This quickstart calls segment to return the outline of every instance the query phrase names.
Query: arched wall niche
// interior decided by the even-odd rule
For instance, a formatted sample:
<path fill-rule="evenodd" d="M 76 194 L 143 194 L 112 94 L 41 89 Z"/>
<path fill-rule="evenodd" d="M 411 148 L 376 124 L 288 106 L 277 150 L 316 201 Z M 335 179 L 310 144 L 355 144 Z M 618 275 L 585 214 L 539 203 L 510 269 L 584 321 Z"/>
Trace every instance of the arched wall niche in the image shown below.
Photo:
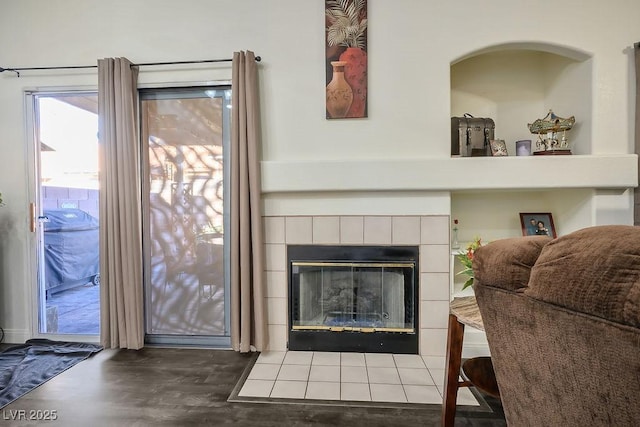
<path fill-rule="evenodd" d="M 567 134 L 573 154 L 592 154 L 592 119 L 593 85 L 592 56 L 586 52 L 559 45 L 529 42 L 519 42 L 491 46 L 465 54 L 451 62 L 450 71 L 451 95 L 451 116 L 460 116 L 467 112 L 477 117 L 492 117 L 496 124 L 495 138 L 505 140 L 510 155 L 515 155 L 515 140 L 531 139 L 534 145 L 537 137 L 529 132 L 527 124 L 545 116 L 551 108 L 560 117 L 576 116 L 576 125 Z"/>
<path fill-rule="evenodd" d="M 466 53 L 451 61 L 451 66 L 468 58 L 488 53 L 499 51 L 512 50 L 533 51 L 550 53 L 580 62 L 590 59 L 592 55 L 586 51 L 563 45 L 532 41 L 518 41 L 499 44 L 489 46 Z"/>

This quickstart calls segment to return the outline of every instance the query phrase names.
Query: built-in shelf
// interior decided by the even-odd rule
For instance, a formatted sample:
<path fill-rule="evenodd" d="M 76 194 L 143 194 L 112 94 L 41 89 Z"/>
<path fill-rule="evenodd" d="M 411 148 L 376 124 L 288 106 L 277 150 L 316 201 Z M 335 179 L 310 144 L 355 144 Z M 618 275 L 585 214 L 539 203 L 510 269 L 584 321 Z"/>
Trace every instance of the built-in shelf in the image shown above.
<path fill-rule="evenodd" d="M 450 70 L 450 115 L 455 118 L 469 112 L 476 117 L 489 117 L 495 121 L 495 138 L 506 141 L 508 157 L 458 158 L 432 166 L 435 173 L 450 167 L 457 174 L 449 180 L 450 216 L 459 221 L 459 238 L 461 242 L 480 235 L 484 242 L 523 235 L 519 213 L 547 213 L 553 215 L 556 232 L 561 236 L 585 227 L 604 224 L 628 224 L 632 222 L 632 189 L 638 186 L 638 157 L 627 151 L 630 147 L 624 139 L 604 140 L 596 136 L 598 127 L 608 126 L 594 104 L 599 97 L 593 91 L 598 87 L 593 57 L 579 48 L 536 42 L 488 46 L 451 63 Z M 529 124 L 546 115 L 551 110 L 560 117 L 575 116 L 575 125 L 565 134 L 574 155 L 552 155 L 514 156 L 516 141 L 529 139 L 535 142 L 537 136 L 530 133 Z"/>
<path fill-rule="evenodd" d="M 477 190 L 526 190 L 583 188 L 600 189 L 623 189 L 636 187 L 638 183 L 638 159 L 636 154 L 605 154 L 593 155 L 478 157 L 465 157 L 439 158 L 344 161 L 337 160 L 315 161 L 265 161 L 261 163 L 263 193 L 294 192 L 360 191 L 454 191 Z"/>

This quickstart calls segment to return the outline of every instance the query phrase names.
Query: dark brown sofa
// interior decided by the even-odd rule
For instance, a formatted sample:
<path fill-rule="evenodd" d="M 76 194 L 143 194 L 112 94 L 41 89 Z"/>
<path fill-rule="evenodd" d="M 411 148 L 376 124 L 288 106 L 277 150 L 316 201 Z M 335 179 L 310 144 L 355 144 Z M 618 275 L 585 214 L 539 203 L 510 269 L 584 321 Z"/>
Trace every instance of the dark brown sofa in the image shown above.
<path fill-rule="evenodd" d="M 554 240 L 547 237 L 527 237 L 498 240 L 482 247 L 476 252 L 473 265 L 475 278 L 474 289 L 486 332 L 507 423 L 513 426 L 640 426 L 640 227 L 624 226 L 596 226 L 577 231 Z"/>

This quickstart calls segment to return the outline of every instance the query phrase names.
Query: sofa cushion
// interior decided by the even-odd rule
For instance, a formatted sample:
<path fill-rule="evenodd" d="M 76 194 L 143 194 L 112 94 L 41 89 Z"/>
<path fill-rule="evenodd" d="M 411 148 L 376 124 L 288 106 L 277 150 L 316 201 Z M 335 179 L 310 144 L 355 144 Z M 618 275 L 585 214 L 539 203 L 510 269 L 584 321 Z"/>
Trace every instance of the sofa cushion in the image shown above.
<path fill-rule="evenodd" d="M 573 310 L 603 318 L 619 323 L 640 328 L 640 227 L 615 225 L 585 228 L 554 240 L 543 247 L 539 257 L 531 272 L 529 286 L 525 293 L 532 297 Z"/>
<path fill-rule="evenodd" d="M 511 290 L 516 290 L 527 286 L 531 269 L 541 252 L 544 245 L 551 241 L 551 237 L 543 236 L 532 236 L 497 240 L 479 248 L 474 254 L 473 264 L 474 280 L 486 285 Z"/>

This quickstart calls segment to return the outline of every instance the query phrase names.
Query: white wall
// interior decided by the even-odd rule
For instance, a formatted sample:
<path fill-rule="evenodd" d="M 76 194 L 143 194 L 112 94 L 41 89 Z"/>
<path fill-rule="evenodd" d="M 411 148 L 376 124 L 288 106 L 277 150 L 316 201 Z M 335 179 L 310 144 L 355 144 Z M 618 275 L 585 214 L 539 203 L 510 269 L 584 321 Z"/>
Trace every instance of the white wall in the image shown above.
<path fill-rule="evenodd" d="M 413 159 L 432 157 L 449 158 L 450 64 L 472 53 L 495 45 L 516 42 L 565 46 L 593 57 L 592 153 L 628 153 L 632 146 L 633 89 L 632 44 L 640 39 L 637 19 L 640 14 L 640 3 L 634 0 L 615 0 L 604 5 L 597 0 L 540 1 L 536 3 L 502 0 L 485 1 L 480 8 L 474 1 L 453 2 L 413 0 L 369 1 L 369 119 L 326 121 L 324 109 L 324 6 L 322 1 L 279 0 L 190 0 L 176 1 L 84 0 L 14 1 L 0 0 L 0 67 L 94 64 L 99 57 L 125 56 L 134 62 L 148 62 L 231 57 L 234 50 L 252 50 L 264 59 L 260 66 L 264 161 L 368 160 Z M 26 146 L 24 89 L 57 86 L 98 86 L 95 70 L 84 71 L 24 72 L 19 79 L 11 73 L 0 73 L 0 142 L 3 164 L 0 170 L 0 188 L 7 205 L 0 209 L 0 325 L 17 339 L 24 339 L 29 332 L 30 288 L 34 279 L 31 252 L 33 237 L 28 230 L 28 205 L 32 197 L 28 178 L 31 163 Z M 231 79 L 230 64 L 207 67 L 181 67 L 177 71 L 142 69 L 140 83 Z M 591 223 L 630 219 L 629 195 L 612 193 L 597 196 Z M 269 197 L 270 206 L 288 205 L 289 196 L 272 193 Z M 302 199 L 298 204 L 302 210 L 315 210 Z M 395 162 L 393 167 L 403 168 L 403 162 Z M 318 204 L 319 195 L 310 203 Z"/>

